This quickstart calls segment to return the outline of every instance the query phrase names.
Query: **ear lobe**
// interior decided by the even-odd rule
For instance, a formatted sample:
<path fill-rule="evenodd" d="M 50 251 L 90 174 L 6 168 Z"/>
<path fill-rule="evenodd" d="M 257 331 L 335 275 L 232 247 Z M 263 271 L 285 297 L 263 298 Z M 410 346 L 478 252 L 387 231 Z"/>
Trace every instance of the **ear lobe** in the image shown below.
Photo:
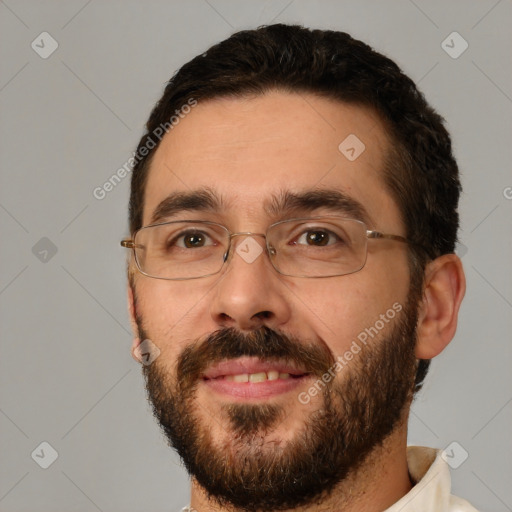
<path fill-rule="evenodd" d="M 421 359 L 430 359 L 438 355 L 449 343 L 453 338 L 456 331 L 459 308 L 465 293 L 466 284 L 464 272 L 460 258 L 454 254 L 446 254 L 429 263 L 426 268 L 423 298 L 420 306 L 417 331 L 416 358 Z"/>
<path fill-rule="evenodd" d="M 128 308 L 130 319 L 131 327 L 134 334 L 134 338 L 132 342 L 131 352 L 132 358 L 136 361 L 140 363 L 140 359 L 135 355 L 137 354 L 136 350 L 140 344 L 141 341 L 138 335 L 138 329 L 136 319 L 136 313 L 134 296 L 132 287 L 128 283 L 127 290 L 127 294 Z"/>

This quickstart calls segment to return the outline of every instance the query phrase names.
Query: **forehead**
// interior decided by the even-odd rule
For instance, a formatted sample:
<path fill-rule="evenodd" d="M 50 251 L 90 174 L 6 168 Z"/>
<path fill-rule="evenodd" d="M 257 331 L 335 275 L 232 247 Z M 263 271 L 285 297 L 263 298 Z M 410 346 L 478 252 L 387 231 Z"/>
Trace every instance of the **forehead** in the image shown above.
<path fill-rule="evenodd" d="M 156 208 L 169 194 L 208 188 L 223 198 L 223 217 L 233 216 L 247 228 L 269 212 L 264 206 L 272 196 L 288 192 L 301 193 L 318 189 L 339 191 L 361 203 L 367 210 L 371 219 L 378 219 L 391 227 L 401 226 L 398 208 L 385 188 L 383 178 L 384 160 L 389 143 L 384 126 L 375 113 L 370 109 L 323 98 L 310 94 L 285 93 L 275 91 L 260 96 L 241 98 L 223 98 L 199 103 L 166 134 L 155 153 L 150 168 L 145 190 L 144 225 L 148 224 Z"/>

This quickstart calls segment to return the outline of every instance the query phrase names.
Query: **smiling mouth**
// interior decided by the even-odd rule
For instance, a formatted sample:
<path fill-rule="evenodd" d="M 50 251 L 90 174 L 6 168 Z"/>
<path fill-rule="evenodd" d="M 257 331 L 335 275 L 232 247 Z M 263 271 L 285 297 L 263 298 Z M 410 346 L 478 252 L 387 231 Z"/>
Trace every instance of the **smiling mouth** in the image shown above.
<path fill-rule="evenodd" d="M 224 361 L 208 369 L 202 376 L 202 381 L 208 389 L 214 392 L 236 400 L 261 399 L 270 398 L 293 390 L 312 374 L 300 369 L 298 369 L 287 363 L 262 361 L 255 358 L 240 358 L 240 359 Z"/>
<path fill-rule="evenodd" d="M 308 375 L 307 373 L 301 374 L 293 374 L 285 372 L 280 372 L 276 370 L 271 370 L 266 372 L 246 373 L 223 375 L 213 378 L 203 377 L 204 380 L 224 380 L 230 382 L 245 383 L 243 382 L 257 383 L 271 381 L 293 379 L 297 379 Z"/>

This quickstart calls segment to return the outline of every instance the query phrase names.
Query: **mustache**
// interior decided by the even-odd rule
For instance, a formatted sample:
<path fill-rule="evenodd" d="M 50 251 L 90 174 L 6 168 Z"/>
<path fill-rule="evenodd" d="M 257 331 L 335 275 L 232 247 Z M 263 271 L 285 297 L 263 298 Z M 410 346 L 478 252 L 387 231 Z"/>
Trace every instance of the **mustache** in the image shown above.
<path fill-rule="evenodd" d="M 293 364 L 304 371 L 321 377 L 335 362 L 334 356 L 325 345 L 301 342 L 296 338 L 278 332 L 266 326 L 246 333 L 241 332 L 234 328 L 225 328 L 215 331 L 202 341 L 197 341 L 184 349 L 178 358 L 176 372 L 178 382 L 183 390 L 194 386 L 208 367 L 221 361 L 243 357 L 256 357 L 265 361 L 283 361 Z"/>

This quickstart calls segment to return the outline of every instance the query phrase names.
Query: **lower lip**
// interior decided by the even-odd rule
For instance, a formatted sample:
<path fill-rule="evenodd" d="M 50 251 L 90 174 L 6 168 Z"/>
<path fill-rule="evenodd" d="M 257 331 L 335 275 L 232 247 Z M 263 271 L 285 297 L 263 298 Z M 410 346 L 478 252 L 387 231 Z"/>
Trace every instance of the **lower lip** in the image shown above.
<path fill-rule="evenodd" d="M 232 398 L 241 400 L 270 398 L 293 391 L 302 386 L 309 376 L 305 375 L 300 377 L 284 379 L 268 380 L 261 382 L 254 383 L 248 382 L 240 382 L 228 381 L 224 379 L 215 379 L 203 380 L 203 383 L 211 390 L 220 394 L 226 395 Z"/>

